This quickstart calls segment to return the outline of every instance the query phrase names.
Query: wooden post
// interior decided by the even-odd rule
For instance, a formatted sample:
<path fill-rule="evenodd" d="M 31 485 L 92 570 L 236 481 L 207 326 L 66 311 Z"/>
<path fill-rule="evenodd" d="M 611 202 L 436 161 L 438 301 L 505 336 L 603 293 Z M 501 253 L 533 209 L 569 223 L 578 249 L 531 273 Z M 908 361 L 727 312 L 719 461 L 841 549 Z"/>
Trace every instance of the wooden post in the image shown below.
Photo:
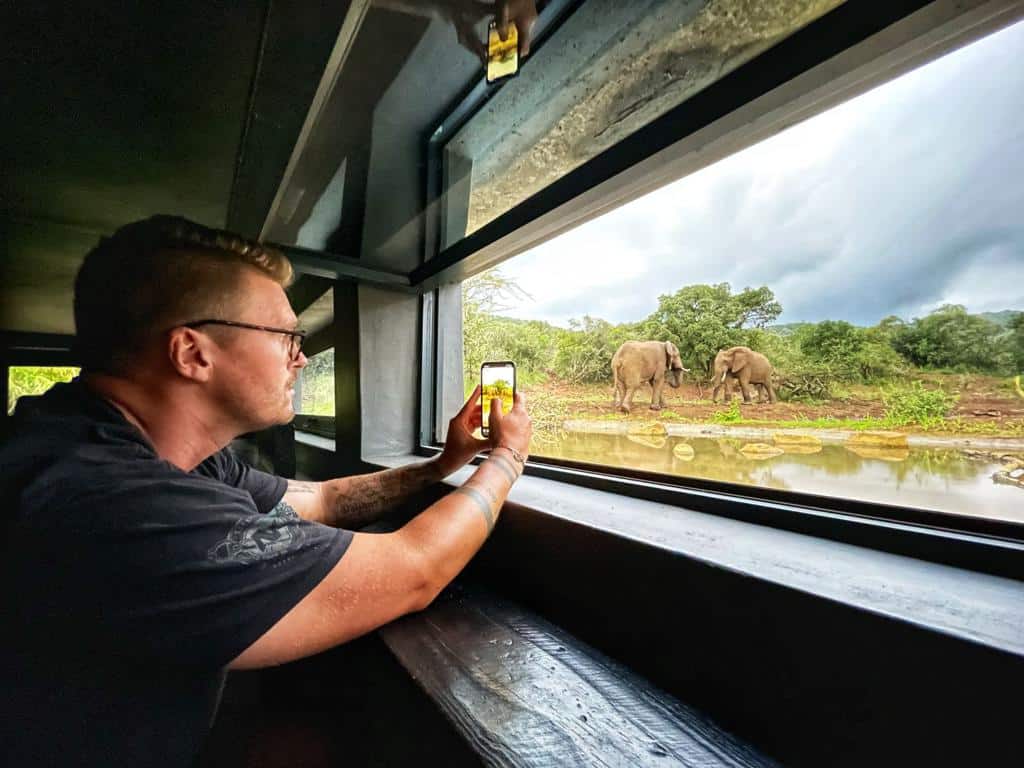
<path fill-rule="evenodd" d="M 359 371 L 359 320 L 358 287 L 354 282 L 336 281 L 333 288 L 334 304 L 333 328 L 335 357 L 335 436 L 338 475 L 350 474 L 360 471 L 362 464 L 362 422 Z"/>

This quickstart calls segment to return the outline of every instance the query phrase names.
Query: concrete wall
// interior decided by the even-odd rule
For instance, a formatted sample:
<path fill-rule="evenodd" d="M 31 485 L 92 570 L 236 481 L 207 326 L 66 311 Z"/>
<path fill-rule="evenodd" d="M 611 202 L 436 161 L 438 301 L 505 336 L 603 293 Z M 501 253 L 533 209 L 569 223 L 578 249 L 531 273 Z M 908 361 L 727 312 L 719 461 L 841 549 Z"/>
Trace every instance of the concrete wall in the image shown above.
<path fill-rule="evenodd" d="M 360 388 L 362 407 L 362 456 L 404 454 L 415 448 L 418 422 L 419 297 L 365 286 L 359 286 L 360 364 Z"/>
<path fill-rule="evenodd" d="M 457 44 L 454 31 L 447 23 L 435 21 L 430 26 L 402 70 L 374 109 L 361 258 L 371 265 L 408 271 L 418 267 L 423 257 L 423 201 L 426 185 L 425 152 L 428 135 L 443 118 L 452 101 L 477 75 L 480 64 Z"/>

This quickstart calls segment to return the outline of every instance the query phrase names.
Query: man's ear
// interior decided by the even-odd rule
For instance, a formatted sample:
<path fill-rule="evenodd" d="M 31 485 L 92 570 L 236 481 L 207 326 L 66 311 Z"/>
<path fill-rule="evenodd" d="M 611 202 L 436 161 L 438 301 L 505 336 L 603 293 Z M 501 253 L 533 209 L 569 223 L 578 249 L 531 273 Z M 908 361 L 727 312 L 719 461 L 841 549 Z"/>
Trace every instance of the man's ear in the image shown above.
<path fill-rule="evenodd" d="M 168 343 L 167 351 L 170 364 L 183 377 L 202 382 L 208 381 L 212 373 L 212 340 L 190 328 L 177 328 L 172 331 Z"/>

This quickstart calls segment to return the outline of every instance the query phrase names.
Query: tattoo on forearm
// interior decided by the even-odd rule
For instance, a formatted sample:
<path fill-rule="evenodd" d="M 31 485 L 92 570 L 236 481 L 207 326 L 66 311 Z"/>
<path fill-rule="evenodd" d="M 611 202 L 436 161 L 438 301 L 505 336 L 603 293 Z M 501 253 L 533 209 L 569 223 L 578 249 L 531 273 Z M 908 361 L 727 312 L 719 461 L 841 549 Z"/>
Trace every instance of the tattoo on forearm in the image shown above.
<path fill-rule="evenodd" d="M 325 490 L 328 495 L 331 518 L 330 524 L 339 527 L 356 528 L 370 523 L 380 518 L 382 514 L 406 501 L 414 494 L 441 480 L 440 471 L 431 461 L 374 473 L 325 482 Z"/>
<path fill-rule="evenodd" d="M 488 534 L 492 531 L 494 524 L 494 515 L 492 507 L 496 501 L 492 494 L 488 493 L 492 498 L 490 505 L 482 491 L 475 488 L 465 486 L 461 486 L 454 491 L 454 493 L 465 495 L 473 501 L 484 517 L 487 527 Z"/>
<path fill-rule="evenodd" d="M 495 461 L 495 466 L 499 467 L 507 477 L 510 483 L 515 483 L 518 475 L 514 467 L 508 459 L 500 455 L 490 454 L 489 460 Z"/>

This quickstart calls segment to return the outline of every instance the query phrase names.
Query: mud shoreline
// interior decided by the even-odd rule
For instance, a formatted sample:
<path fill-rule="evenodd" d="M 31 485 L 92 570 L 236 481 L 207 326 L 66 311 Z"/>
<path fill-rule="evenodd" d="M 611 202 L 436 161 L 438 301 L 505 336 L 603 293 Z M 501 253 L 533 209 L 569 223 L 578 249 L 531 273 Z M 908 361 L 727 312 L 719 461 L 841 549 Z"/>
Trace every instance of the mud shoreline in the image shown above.
<path fill-rule="evenodd" d="M 803 435 L 815 437 L 823 443 L 843 444 L 862 432 L 857 430 L 838 430 L 807 428 L 783 428 L 662 422 L 652 419 L 650 423 L 657 422 L 663 426 L 667 435 L 675 437 L 732 438 L 750 440 L 770 440 L 777 434 L 799 436 Z M 1024 439 L 980 436 L 944 436 L 906 433 L 906 443 L 909 448 L 931 448 L 988 450 L 1017 452 L 1024 451 Z M 568 433 L 612 434 L 626 435 L 638 426 L 638 422 L 616 421 L 566 420 L 561 427 Z"/>

